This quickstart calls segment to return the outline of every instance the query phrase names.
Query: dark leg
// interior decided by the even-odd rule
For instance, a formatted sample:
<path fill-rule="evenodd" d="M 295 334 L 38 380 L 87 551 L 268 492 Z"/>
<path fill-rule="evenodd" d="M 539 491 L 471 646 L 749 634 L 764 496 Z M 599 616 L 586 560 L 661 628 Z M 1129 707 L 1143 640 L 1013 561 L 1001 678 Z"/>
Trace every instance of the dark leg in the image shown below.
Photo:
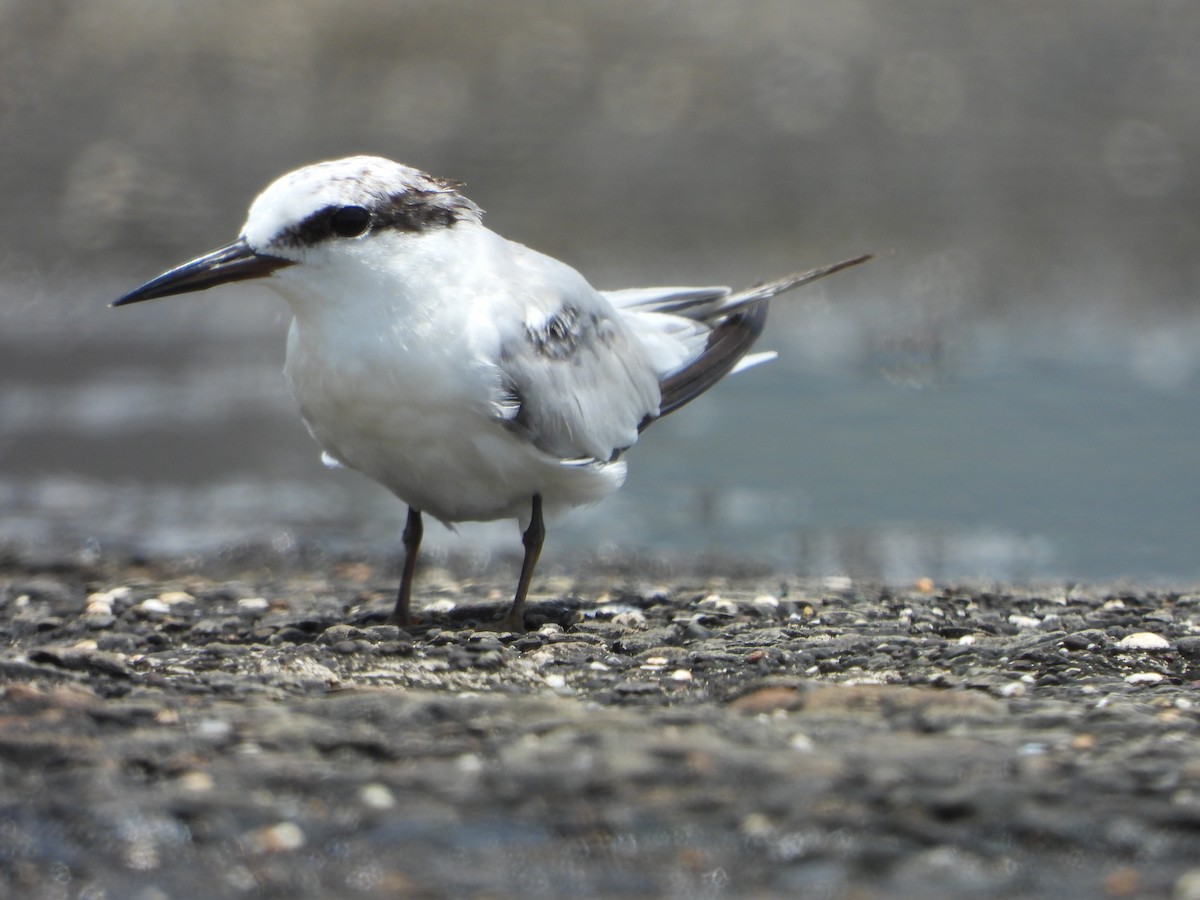
<path fill-rule="evenodd" d="M 514 632 L 525 632 L 523 611 L 527 593 L 544 542 L 545 530 L 542 515 L 542 500 L 540 494 L 534 494 L 532 500 L 532 512 L 530 524 L 522 536 L 525 553 L 515 597 L 509 612 L 500 626 Z"/>
<path fill-rule="evenodd" d="M 395 624 L 405 627 L 412 624 L 411 609 L 411 601 L 412 583 L 418 554 L 423 534 L 423 525 L 420 511 L 409 506 L 406 524 L 403 534 L 403 545 L 405 549 L 405 556 L 396 604 L 391 620 Z"/>

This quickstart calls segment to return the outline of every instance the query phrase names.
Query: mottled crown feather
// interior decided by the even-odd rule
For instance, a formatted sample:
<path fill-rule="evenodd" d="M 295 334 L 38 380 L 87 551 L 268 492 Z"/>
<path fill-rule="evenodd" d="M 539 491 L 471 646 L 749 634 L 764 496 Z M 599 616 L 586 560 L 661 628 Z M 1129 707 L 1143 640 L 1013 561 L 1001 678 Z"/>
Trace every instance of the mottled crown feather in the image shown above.
<path fill-rule="evenodd" d="M 255 249 L 309 247 L 338 236 L 331 226 L 333 214 L 346 207 L 360 207 L 370 213 L 368 230 L 421 231 L 432 228 L 449 227 L 461 221 L 481 221 L 482 209 L 459 192 L 460 182 L 435 177 L 414 168 L 379 157 L 360 156 L 314 164 L 283 175 L 264 190 L 252 204 L 242 234 Z"/>

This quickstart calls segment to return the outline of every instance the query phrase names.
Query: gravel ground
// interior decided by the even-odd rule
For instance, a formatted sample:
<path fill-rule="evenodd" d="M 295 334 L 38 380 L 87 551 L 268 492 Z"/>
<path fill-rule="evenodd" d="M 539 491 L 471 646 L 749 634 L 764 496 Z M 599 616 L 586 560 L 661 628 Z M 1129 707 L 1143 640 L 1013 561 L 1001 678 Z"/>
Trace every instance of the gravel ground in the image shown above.
<path fill-rule="evenodd" d="M 732 564 L 690 574 L 642 561 L 586 565 L 535 579 L 529 634 L 503 634 L 470 627 L 504 610 L 515 572 L 450 566 L 421 573 L 422 625 L 408 633 L 386 623 L 395 572 L 371 560 L 281 559 L 266 553 L 206 560 L 36 560 L 9 553 L 0 569 L 0 896 L 113 898 L 336 897 L 1055 897 L 1200 897 L 1200 593 L 1132 588 L 914 585 L 892 588 L 837 581 L 807 583 Z"/>

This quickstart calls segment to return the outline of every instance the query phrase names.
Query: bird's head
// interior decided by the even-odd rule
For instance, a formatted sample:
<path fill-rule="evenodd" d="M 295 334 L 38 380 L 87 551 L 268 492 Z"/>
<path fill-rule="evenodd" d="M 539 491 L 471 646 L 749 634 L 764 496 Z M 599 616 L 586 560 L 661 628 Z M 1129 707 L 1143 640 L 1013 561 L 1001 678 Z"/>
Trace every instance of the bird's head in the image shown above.
<path fill-rule="evenodd" d="M 413 168 L 379 157 L 360 156 L 314 164 L 286 174 L 267 187 L 253 202 L 239 237 L 225 246 L 165 272 L 115 301 L 115 306 L 207 289 L 225 283 L 266 277 L 282 269 L 353 253 L 365 243 L 388 234 L 413 233 L 451 226 L 461 221 L 480 221 L 482 210 L 458 191 L 459 183 L 439 179 Z"/>

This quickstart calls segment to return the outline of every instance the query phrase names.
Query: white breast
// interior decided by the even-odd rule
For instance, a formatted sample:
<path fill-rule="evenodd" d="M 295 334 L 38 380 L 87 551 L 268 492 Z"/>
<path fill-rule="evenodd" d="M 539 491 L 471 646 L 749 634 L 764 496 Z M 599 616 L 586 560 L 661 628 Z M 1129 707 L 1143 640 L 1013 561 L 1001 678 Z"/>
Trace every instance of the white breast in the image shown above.
<path fill-rule="evenodd" d="M 363 264 L 308 267 L 300 284 L 281 277 L 272 284 L 288 299 L 296 315 L 289 334 L 285 373 L 309 430 L 325 452 L 344 465 L 374 478 L 411 506 L 446 522 L 526 516 L 533 493 L 540 493 L 549 509 L 598 501 L 617 489 L 624 479 L 625 465 L 565 466 L 512 433 L 496 415 L 492 404 L 494 369 L 477 356 L 472 319 L 479 307 L 461 298 L 484 295 L 496 282 L 478 278 L 489 267 L 436 265 L 427 258 L 441 248 L 422 237 L 424 257 L 412 278 Z"/>

